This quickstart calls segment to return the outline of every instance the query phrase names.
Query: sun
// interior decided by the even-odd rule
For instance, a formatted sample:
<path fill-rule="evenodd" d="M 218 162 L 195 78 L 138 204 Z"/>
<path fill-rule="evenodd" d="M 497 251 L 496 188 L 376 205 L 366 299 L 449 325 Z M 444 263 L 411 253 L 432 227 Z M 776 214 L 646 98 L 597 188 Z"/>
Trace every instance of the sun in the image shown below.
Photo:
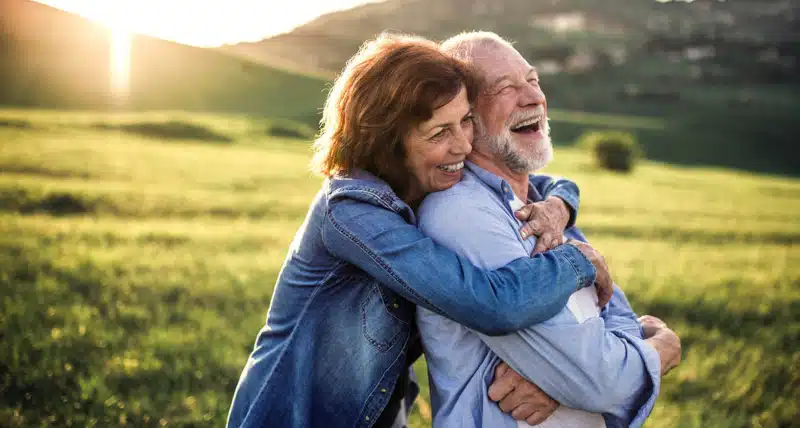
<path fill-rule="evenodd" d="M 133 36 L 129 24 L 123 17 L 118 15 L 112 21 L 106 24 L 110 30 L 110 87 L 113 98 L 117 103 L 123 103 L 128 97 L 130 93 L 131 56 Z"/>

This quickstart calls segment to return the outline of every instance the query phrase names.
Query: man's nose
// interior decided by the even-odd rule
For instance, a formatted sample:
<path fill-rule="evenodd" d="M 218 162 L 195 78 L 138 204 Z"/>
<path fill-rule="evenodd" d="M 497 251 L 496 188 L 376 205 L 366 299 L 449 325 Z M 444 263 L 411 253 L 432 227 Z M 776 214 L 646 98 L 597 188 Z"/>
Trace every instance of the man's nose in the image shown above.
<path fill-rule="evenodd" d="M 523 106 L 538 105 L 543 104 L 547 101 L 545 95 L 540 87 L 536 84 L 529 83 L 529 84 L 524 85 L 522 100 Z"/>

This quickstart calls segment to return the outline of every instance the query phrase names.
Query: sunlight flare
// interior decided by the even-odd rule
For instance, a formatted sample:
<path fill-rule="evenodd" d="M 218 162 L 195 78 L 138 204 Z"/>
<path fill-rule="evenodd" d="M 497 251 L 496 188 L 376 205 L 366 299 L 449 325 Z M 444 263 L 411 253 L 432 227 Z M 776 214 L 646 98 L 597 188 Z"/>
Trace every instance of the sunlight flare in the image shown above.
<path fill-rule="evenodd" d="M 128 96 L 130 92 L 130 77 L 131 59 L 132 37 L 132 32 L 123 26 L 116 26 L 111 29 L 110 81 L 110 85 L 113 97 L 118 101 L 124 101 Z"/>

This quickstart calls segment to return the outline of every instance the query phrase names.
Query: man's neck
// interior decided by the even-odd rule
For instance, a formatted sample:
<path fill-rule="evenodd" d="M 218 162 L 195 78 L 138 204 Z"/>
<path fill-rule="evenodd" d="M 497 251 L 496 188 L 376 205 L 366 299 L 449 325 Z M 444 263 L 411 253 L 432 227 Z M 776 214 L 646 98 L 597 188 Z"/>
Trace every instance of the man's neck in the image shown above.
<path fill-rule="evenodd" d="M 473 150 L 471 154 L 468 156 L 468 160 L 480 167 L 498 176 L 508 182 L 517 198 L 525 202 L 528 200 L 528 191 L 529 187 L 528 174 L 513 171 L 506 166 L 504 162 L 495 155 L 490 153 L 486 153 L 480 150 Z"/>

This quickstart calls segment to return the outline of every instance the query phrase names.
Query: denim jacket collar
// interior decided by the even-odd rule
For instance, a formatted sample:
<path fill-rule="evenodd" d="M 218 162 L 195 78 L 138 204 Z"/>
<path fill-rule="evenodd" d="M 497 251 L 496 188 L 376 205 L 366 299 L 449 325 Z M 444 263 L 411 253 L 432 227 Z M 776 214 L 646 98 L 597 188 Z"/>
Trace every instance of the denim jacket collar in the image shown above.
<path fill-rule="evenodd" d="M 413 209 L 395 194 L 391 187 L 384 181 L 367 171 L 358 169 L 353 171 L 348 176 L 334 176 L 327 179 L 325 186 L 327 190 L 329 200 L 340 198 L 352 199 L 373 204 L 377 206 L 382 206 L 398 213 L 410 224 L 416 224 L 417 220 Z"/>

